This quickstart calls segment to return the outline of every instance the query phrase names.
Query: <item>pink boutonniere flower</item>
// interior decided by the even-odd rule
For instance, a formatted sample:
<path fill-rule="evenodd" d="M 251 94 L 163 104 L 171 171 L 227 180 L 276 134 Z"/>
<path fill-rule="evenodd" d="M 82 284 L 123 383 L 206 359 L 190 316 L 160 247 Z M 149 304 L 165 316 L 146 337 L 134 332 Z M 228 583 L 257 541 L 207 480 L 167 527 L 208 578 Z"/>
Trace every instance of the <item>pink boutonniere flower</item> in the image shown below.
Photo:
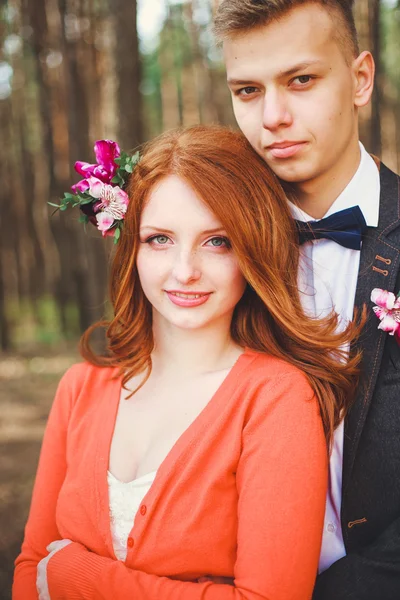
<path fill-rule="evenodd" d="M 377 288 L 372 290 L 371 297 L 371 301 L 375 303 L 373 310 L 376 315 L 380 320 L 379 329 L 389 333 L 389 335 L 395 336 L 399 344 L 400 342 L 400 296 L 396 297 L 394 293 Z"/>

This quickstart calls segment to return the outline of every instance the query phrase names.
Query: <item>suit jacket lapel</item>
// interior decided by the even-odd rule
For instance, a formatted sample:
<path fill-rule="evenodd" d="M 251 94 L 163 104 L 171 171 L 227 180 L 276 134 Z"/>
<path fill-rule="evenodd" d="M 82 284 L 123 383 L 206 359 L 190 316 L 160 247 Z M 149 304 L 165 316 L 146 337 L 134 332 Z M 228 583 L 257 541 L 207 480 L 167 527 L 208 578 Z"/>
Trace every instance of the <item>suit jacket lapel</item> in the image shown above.
<path fill-rule="evenodd" d="M 400 209 L 399 178 L 382 164 L 380 168 L 381 191 L 380 198 L 379 223 L 377 228 L 368 228 L 364 237 L 360 260 L 360 266 L 356 292 L 355 306 L 361 309 L 364 303 L 368 305 L 368 320 L 361 338 L 355 346 L 363 349 L 362 368 L 362 375 L 355 403 L 348 416 L 345 423 L 343 478 L 343 491 L 348 486 L 360 437 L 373 394 L 383 354 L 384 345 L 388 334 L 378 329 L 378 320 L 372 310 L 370 295 L 373 288 L 381 288 L 394 292 L 400 264 Z"/>

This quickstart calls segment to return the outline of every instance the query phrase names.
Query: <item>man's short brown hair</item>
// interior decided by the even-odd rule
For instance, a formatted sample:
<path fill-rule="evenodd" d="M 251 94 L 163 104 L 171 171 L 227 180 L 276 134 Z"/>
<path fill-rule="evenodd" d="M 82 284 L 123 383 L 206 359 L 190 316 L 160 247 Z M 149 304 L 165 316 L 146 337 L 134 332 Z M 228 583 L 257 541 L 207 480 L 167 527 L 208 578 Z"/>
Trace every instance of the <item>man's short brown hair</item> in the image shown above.
<path fill-rule="evenodd" d="M 325 9 L 331 17 L 336 18 L 335 36 L 341 47 L 345 47 L 355 58 L 359 53 L 357 34 L 354 20 L 353 11 L 354 0 L 221 0 L 215 17 L 214 30 L 218 41 L 222 42 L 226 39 L 261 27 L 278 20 L 295 8 L 303 6 L 308 3 L 319 5 Z"/>

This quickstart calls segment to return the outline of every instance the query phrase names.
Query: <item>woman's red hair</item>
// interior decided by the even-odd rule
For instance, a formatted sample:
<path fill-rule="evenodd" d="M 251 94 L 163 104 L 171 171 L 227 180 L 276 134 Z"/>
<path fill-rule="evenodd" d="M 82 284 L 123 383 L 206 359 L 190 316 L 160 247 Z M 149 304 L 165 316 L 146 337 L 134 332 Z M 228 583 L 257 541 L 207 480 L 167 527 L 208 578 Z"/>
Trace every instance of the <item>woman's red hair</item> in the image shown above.
<path fill-rule="evenodd" d="M 359 335 L 360 325 L 350 324 L 344 332 L 337 333 L 337 318 L 335 314 L 320 320 L 307 317 L 302 309 L 297 284 L 298 250 L 297 232 L 289 210 L 287 199 L 278 180 L 241 134 L 221 127 L 195 127 L 167 132 L 145 146 L 141 159 L 132 176 L 127 191 L 131 199 L 112 266 L 110 292 L 115 317 L 109 322 L 97 323 L 87 330 L 81 339 L 81 353 L 86 360 L 98 366 L 119 366 L 125 385 L 133 375 L 143 373 L 145 382 L 151 371 L 151 353 L 153 349 L 152 308 L 142 290 L 136 267 L 141 213 L 153 186 L 168 175 L 176 175 L 188 184 L 219 219 L 226 232 L 248 285 L 234 312 L 231 327 L 232 338 L 239 345 L 279 357 L 298 367 L 306 374 L 318 398 L 327 441 L 331 441 L 334 429 L 345 415 L 355 392 L 359 359 L 358 355 L 348 358 L 344 348 Z M 106 326 L 109 356 L 97 355 L 88 344 L 91 331 L 100 326 Z"/>

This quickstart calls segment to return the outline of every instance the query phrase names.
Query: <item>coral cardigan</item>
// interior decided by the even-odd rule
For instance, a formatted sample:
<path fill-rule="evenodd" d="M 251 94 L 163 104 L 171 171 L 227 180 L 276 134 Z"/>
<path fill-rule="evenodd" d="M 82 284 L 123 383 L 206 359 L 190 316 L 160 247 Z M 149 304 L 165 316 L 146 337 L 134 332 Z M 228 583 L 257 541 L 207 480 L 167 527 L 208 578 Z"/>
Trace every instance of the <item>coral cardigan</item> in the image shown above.
<path fill-rule="evenodd" d="M 21 554 L 17 557 L 13 592 L 13 600 L 38 600 L 35 582 L 38 562 L 47 555 L 46 546 L 56 539 L 69 538 L 74 542 L 56 553 L 49 561 L 47 573 L 51 599 L 160 600 L 306 600 L 311 598 L 320 552 L 327 483 L 327 451 L 317 402 L 303 373 L 281 360 L 247 350 L 238 360 L 206 407 L 180 437 L 158 469 L 155 480 L 136 515 L 128 541 L 128 553 L 125 563 L 115 559 L 111 538 L 107 482 L 107 475 L 110 447 L 119 401 L 121 382 L 116 369 L 79 364 L 71 368 L 61 380 L 47 425 Z M 206 575 L 234 578 L 234 585 L 196 581 Z"/>

